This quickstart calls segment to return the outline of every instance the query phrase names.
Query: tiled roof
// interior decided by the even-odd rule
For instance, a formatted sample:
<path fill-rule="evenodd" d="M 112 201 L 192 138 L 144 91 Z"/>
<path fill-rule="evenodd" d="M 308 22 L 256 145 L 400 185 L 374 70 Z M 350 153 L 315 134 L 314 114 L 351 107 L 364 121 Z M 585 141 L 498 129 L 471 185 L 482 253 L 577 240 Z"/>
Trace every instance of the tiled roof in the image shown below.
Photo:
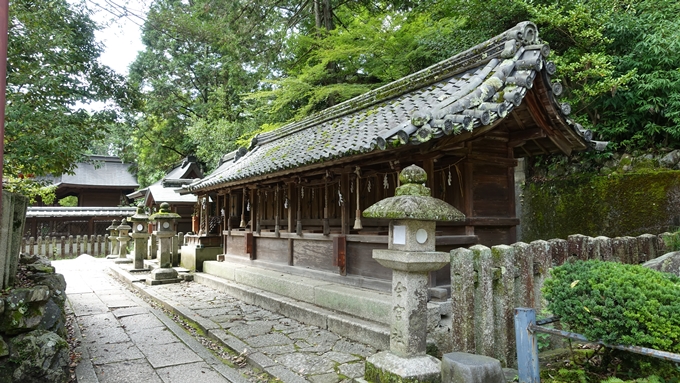
<path fill-rule="evenodd" d="M 100 187 L 135 188 L 139 186 L 135 178 L 129 170 L 130 164 L 123 163 L 120 158 L 107 156 L 90 156 L 91 163 L 78 163 L 76 168 L 73 174 L 64 174 L 57 176 L 47 177 L 52 183 L 58 186 L 77 186 Z"/>
<path fill-rule="evenodd" d="M 180 164 L 167 173 L 164 178 L 145 188 L 136 191 L 127 195 L 129 199 L 141 198 L 145 198 L 145 205 L 150 198 L 156 203 L 167 202 L 171 204 L 178 203 L 192 203 L 197 201 L 197 197 L 192 195 L 179 195 L 178 190 L 183 186 L 191 183 L 196 180 L 185 178 L 194 172 L 202 176 L 202 172 L 194 156 L 189 156 Z"/>
<path fill-rule="evenodd" d="M 73 217 L 90 217 L 94 216 L 99 217 L 117 217 L 130 216 L 134 214 L 137 208 L 132 207 L 39 207 L 29 206 L 26 213 L 27 218 L 36 218 Z"/>
<path fill-rule="evenodd" d="M 408 144 L 417 144 L 441 137 L 474 130 L 504 117 L 522 103 L 525 95 L 541 71 L 554 71 L 554 65 L 545 61 L 550 48 L 538 40 L 538 32 L 534 23 L 522 22 L 514 28 L 479 45 L 423 70 L 299 121 L 255 137 L 248 152 L 241 150 L 233 161 L 224 161 L 220 167 L 203 179 L 185 187 L 182 192 L 188 193 L 248 178 L 266 175 L 271 173 L 362 153 Z M 585 142 L 577 135 L 577 145 L 585 146 Z"/>

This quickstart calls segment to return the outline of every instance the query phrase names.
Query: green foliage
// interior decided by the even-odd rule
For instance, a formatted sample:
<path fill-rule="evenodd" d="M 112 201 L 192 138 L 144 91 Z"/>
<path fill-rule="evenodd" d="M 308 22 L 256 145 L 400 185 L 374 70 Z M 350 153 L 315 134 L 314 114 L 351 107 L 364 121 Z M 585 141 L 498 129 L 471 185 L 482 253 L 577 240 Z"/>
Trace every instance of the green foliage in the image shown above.
<path fill-rule="evenodd" d="M 9 175 L 5 177 L 5 183 L 3 187 L 6 191 L 23 195 L 29 198 L 29 203 L 35 203 L 38 197 L 39 197 L 44 204 L 51 205 L 54 201 L 56 197 L 55 193 L 56 189 L 56 185 L 48 185 L 47 182 L 37 181 L 34 179 L 19 178 Z"/>
<path fill-rule="evenodd" d="M 677 297 L 680 292 L 680 278 L 670 274 L 662 273 L 639 266 L 591 260 L 568 263 L 553 269 L 544 286 L 545 297 L 549 303 L 548 307 L 572 331 L 584 334 L 588 339 L 601 341 L 611 344 L 635 345 L 673 352 L 680 352 L 680 318 L 677 314 L 680 310 L 680 302 Z"/>
<path fill-rule="evenodd" d="M 78 197 L 76 196 L 68 196 L 59 200 L 58 203 L 60 206 L 67 207 L 73 207 L 78 206 Z"/>
<path fill-rule="evenodd" d="M 609 378 L 601 383 L 677 383 L 679 378 L 672 378 L 668 380 L 653 375 L 646 378 L 642 378 L 631 380 L 624 380 L 617 378 Z"/>
<path fill-rule="evenodd" d="M 284 76 L 270 80 L 268 88 L 254 94 L 250 98 L 258 100 L 273 121 L 281 122 L 304 117 L 366 92 L 380 85 L 398 79 L 452 55 L 454 51 L 449 41 L 461 23 L 460 18 L 453 16 L 442 5 L 432 5 L 431 9 L 407 12 L 391 7 L 377 8 L 369 4 L 350 3 L 336 7 L 333 11 L 341 26 L 331 30 L 309 33 L 294 33 L 288 40 L 287 45 L 289 59 L 282 63 Z"/>
<path fill-rule="evenodd" d="M 553 80 L 560 81 L 566 90 L 561 100 L 572 103 L 572 118 L 594 131 L 597 139 L 614 141 L 609 148 L 643 148 L 680 145 L 680 3 L 670 0 L 596 0 L 592 1 L 504 0 L 474 1 L 461 0 L 425 1 L 352 1 L 197 0 L 154 0 L 144 27 L 145 48 L 131 67 L 130 81 L 143 97 L 143 103 L 130 103 L 125 130 L 112 123 L 105 127 L 114 133 L 96 151 L 112 151 L 135 163 L 142 186 L 159 179 L 172 165 L 188 154 L 197 154 L 211 169 L 221 155 L 239 145 L 234 138 L 247 142 L 258 129 L 300 119 L 416 71 L 492 37 L 527 19 L 538 24 L 541 38 L 550 44 L 558 70 Z"/>
<path fill-rule="evenodd" d="M 606 25 L 606 32 L 611 40 L 609 48 L 614 58 L 613 62 L 618 73 L 635 73 L 624 90 L 613 89 L 610 96 L 597 99 L 594 105 L 600 112 L 600 125 L 596 128 L 609 139 L 617 141 L 622 145 L 629 147 L 665 146 L 670 145 L 677 147 L 680 141 L 680 5 L 677 1 L 660 0 L 632 2 L 624 12 L 616 13 Z"/>
<path fill-rule="evenodd" d="M 274 10 L 274 2 L 266 1 L 201 0 L 189 2 L 174 0 L 158 0 L 151 6 L 143 32 L 143 41 L 146 47 L 131 66 L 130 79 L 145 100 L 137 108 L 130 110 L 130 131 L 131 141 L 123 146 L 129 148 L 124 157 L 137 163 L 138 183 L 147 185 L 159 179 L 178 161 L 190 154 L 197 154 L 209 167 L 216 166 L 220 156 L 234 147 L 233 141 L 246 131 L 258 126 L 256 108 L 242 97 L 258 87 L 258 80 L 266 75 L 266 70 L 276 58 L 277 39 L 286 27 L 280 20 L 281 13 Z"/>
<path fill-rule="evenodd" d="M 190 139 L 197 144 L 196 155 L 200 158 L 212 168 L 217 166 L 222 155 L 238 148 L 238 141 L 240 137 L 255 129 L 252 125 L 253 120 L 247 120 L 241 123 L 231 122 L 225 119 L 222 119 L 212 122 L 202 119 L 189 127 L 187 132 Z"/>
<path fill-rule="evenodd" d="M 122 77 L 116 75 L 108 68 L 97 63 L 101 49 L 94 39 L 95 25 L 83 9 L 64 0 L 42 1 L 17 0 L 12 2 L 8 41 L 7 106 L 6 111 L 4 167 L 6 174 L 13 177 L 10 182 L 21 180 L 24 175 L 32 174 L 37 176 L 66 173 L 73 170 L 76 162 L 82 158 L 84 148 L 88 148 L 91 142 L 103 138 L 106 131 L 106 124 L 116 118 L 113 109 L 105 109 L 95 113 L 88 113 L 82 106 L 94 101 L 122 100 L 126 97 Z M 19 185 L 17 189 L 33 190 Z"/>
<path fill-rule="evenodd" d="M 668 235 L 663 237 L 663 240 L 667 251 L 669 252 L 680 251 L 680 230 L 672 232 Z"/>

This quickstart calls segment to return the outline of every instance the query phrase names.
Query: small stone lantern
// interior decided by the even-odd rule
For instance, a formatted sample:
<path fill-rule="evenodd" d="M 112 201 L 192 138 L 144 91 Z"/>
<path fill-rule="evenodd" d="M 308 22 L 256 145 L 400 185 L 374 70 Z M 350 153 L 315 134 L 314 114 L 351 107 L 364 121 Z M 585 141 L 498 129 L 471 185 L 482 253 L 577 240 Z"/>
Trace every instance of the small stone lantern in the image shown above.
<path fill-rule="evenodd" d="M 132 263 L 131 259 L 127 258 L 128 253 L 127 249 L 127 245 L 130 239 L 129 235 L 129 231 L 132 229 L 131 226 L 127 225 L 125 217 L 123 218 L 120 224 L 117 228 L 118 234 L 119 249 L 119 253 L 118 257 L 114 262 L 118 264 L 125 263 Z"/>
<path fill-rule="evenodd" d="M 131 223 L 133 232 L 129 235 L 133 238 L 134 244 L 134 269 L 130 271 L 141 271 L 146 270 L 144 267 L 144 259 L 146 259 L 148 254 L 148 248 L 147 244 L 149 236 L 148 227 L 149 218 L 145 211 L 143 204 L 139 204 L 137 207 L 136 213 L 128 219 Z"/>
<path fill-rule="evenodd" d="M 150 216 L 149 219 L 155 222 L 155 229 L 153 234 L 158 238 L 158 253 L 159 267 L 151 271 L 151 275 L 147 280 L 147 284 L 175 283 L 181 280 L 177 278 L 178 274 L 172 266 L 172 240 L 175 235 L 174 227 L 176 219 L 180 218 L 179 214 L 170 211 L 170 206 L 166 201 L 160 204 L 160 210 L 156 213 Z"/>
<path fill-rule="evenodd" d="M 393 270 L 392 283 L 392 296 L 393 306 L 391 315 L 390 350 L 379 353 L 367 358 L 365 380 L 377 382 L 386 381 L 395 382 L 408 381 L 439 382 L 441 378 L 441 361 L 426 354 L 428 277 L 428 272 L 440 269 L 449 263 L 449 253 L 435 251 L 435 235 L 436 221 L 461 221 L 466 218 L 463 214 L 448 203 L 430 196 L 430 189 L 424 185 L 427 180 L 427 174 L 422 168 L 412 165 L 403 169 L 400 175 L 401 186 L 395 189 L 395 196 L 380 201 L 365 210 L 362 215 L 367 218 L 390 218 L 388 250 L 373 250 L 373 258 L 382 265 Z"/>
<path fill-rule="evenodd" d="M 110 247 L 110 252 L 107 256 L 107 259 L 114 259 L 119 257 L 118 242 L 118 232 L 117 227 L 119 226 L 114 219 L 110 226 L 105 229 L 109 231 L 108 239 L 110 243 L 109 249 Z"/>

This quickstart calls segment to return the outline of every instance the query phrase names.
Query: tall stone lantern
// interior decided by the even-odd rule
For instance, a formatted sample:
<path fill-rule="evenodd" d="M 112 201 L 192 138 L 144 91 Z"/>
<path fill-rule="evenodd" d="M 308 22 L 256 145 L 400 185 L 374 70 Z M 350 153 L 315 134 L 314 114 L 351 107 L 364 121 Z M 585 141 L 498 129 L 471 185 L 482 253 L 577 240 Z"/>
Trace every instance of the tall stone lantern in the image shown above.
<path fill-rule="evenodd" d="M 113 259 L 118 258 L 119 253 L 118 246 L 118 232 L 117 228 L 119 225 L 113 219 L 110 226 L 105 229 L 109 232 L 108 240 L 110 243 L 109 247 L 110 251 L 106 258 L 109 259 Z"/>
<path fill-rule="evenodd" d="M 414 164 L 403 169 L 399 177 L 401 184 L 395 191 L 395 196 L 380 201 L 365 210 L 363 216 L 369 218 L 390 218 L 388 250 L 379 249 L 373 250 L 373 258 L 382 265 L 393 270 L 392 281 L 392 303 L 390 338 L 390 350 L 377 353 L 367 359 L 365 379 L 374 382 L 400 382 L 404 381 L 441 382 L 441 363 L 438 359 L 426 354 L 427 319 L 428 273 L 443 267 L 449 262 L 449 253 L 435 251 L 435 235 L 436 221 L 461 221 L 465 219 L 465 215 L 446 202 L 430 196 L 430 189 L 424 185 L 427 180 L 427 173 L 422 169 Z"/>
<path fill-rule="evenodd" d="M 133 238 L 134 248 L 134 269 L 131 271 L 140 271 L 145 270 L 144 265 L 144 259 L 146 259 L 148 254 L 148 237 L 149 239 L 148 226 L 149 218 L 145 211 L 143 204 L 139 204 L 137 207 L 136 213 L 128 219 L 131 223 L 133 232 L 129 235 Z"/>
<path fill-rule="evenodd" d="M 120 224 L 117 228 L 118 234 L 119 249 L 119 253 L 118 257 L 114 262 L 118 264 L 125 263 L 132 263 L 131 259 L 127 258 L 128 252 L 127 245 L 130 239 L 129 232 L 132 228 L 132 227 L 128 225 L 125 218 L 123 218 Z"/>
<path fill-rule="evenodd" d="M 147 280 L 147 284 L 155 285 L 156 284 L 180 282 L 177 271 L 172 266 L 172 240 L 175 235 L 175 222 L 181 215 L 170 211 L 170 206 L 166 201 L 160 204 L 160 210 L 148 218 L 155 223 L 154 231 L 153 233 L 156 237 L 158 241 L 158 253 L 159 267 L 151 271 L 151 275 Z"/>

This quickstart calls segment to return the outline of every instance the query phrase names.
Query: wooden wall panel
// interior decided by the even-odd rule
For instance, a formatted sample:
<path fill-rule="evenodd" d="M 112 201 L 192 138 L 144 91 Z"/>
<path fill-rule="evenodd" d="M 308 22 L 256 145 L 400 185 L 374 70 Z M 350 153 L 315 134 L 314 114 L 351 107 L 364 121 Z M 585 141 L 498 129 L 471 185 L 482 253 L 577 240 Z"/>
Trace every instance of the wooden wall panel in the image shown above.
<path fill-rule="evenodd" d="M 512 234 L 512 227 L 485 227 L 475 226 L 475 233 L 479 239 L 479 243 L 485 246 L 493 246 L 502 244 L 506 244 L 508 245 L 517 242 Z"/>
<path fill-rule="evenodd" d="M 381 265 L 372 258 L 372 249 L 387 249 L 387 244 L 378 244 L 354 242 L 347 242 L 347 275 L 357 275 L 367 277 L 377 278 L 387 280 L 391 280 L 392 274 L 392 270 Z"/>
<path fill-rule="evenodd" d="M 473 194 L 474 202 L 474 216 L 491 217 L 506 217 L 507 215 L 509 201 L 512 194 L 508 187 L 508 167 L 493 166 L 476 164 L 474 168 Z"/>
<path fill-rule="evenodd" d="M 293 245 L 294 247 L 294 265 L 298 267 L 309 267 L 313 269 L 331 271 L 337 273 L 338 269 L 333 264 L 333 241 L 327 241 L 297 240 L 296 238 Z"/>
<path fill-rule="evenodd" d="M 263 260 L 285 264 L 288 265 L 288 240 L 280 238 L 269 238 L 257 237 L 255 239 L 256 259 Z"/>
<path fill-rule="evenodd" d="M 233 255 L 238 255 L 245 256 L 247 255 L 245 251 L 246 247 L 245 242 L 245 236 L 227 236 L 227 244 L 228 254 Z"/>

